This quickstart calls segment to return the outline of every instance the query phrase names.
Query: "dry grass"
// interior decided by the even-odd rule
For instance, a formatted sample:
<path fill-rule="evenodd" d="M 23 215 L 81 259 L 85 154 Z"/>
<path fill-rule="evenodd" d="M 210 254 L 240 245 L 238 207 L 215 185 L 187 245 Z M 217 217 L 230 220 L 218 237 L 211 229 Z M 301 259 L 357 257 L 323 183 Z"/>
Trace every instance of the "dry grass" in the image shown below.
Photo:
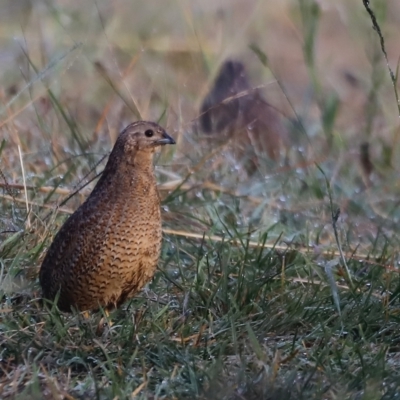
<path fill-rule="evenodd" d="M 100 1 L 71 4 L 67 1 L 6 1 L 0 16 L 0 159 L 0 397 L 22 399 L 148 399 L 164 398 L 245 399 L 392 399 L 400 389 L 398 231 L 400 187 L 399 131 L 397 106 L 379 43 L 362 2 L 225 0 L 221 1 Z M 120 129 L 138 118 L 159 121 L 177 140 L 177 146 L 159 154 L 157 172 L 163 204 L 164 244 L 159 270 L 150 286 L 137 298 L 112 314 L 114 325 L 100 336 L 95 335 L 100 312 L 87 319 L 42 308 L 37 274 L 47 247 L 67 214 L 75 210 L 91 190 Z M 221 63 L 230 56 L 246 63 L 252 83 L 284 116 L 291 133 L 291 146 L 279 164 L 261 158 L 259 171 L 249 178 L 226 147 L 198 131 L 199 107 Z M 390 65 L 397 69 L 400 6 L 395 1 L 376 1 L 372 4 L 385 37 Z M 338 251 L 332 225 L 332 211 L 341 210 L 338 226 L 339 238 L 350 273 L 351 281 Z"/>

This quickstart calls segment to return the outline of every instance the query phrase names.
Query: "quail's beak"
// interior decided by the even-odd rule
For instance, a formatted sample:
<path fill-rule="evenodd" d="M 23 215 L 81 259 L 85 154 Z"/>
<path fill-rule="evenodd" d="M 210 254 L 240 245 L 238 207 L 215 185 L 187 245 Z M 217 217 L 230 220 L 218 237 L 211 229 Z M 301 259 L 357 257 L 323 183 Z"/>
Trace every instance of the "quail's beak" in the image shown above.
<path fill-rule="evenodd" d="M 176 144 L 175 140 L 171 137 L 165 132 L 162 135 L 162 139 L 157 140 L 156 143 L 157 145 L 161 145 L 172 144 L 170 145 Z"/>

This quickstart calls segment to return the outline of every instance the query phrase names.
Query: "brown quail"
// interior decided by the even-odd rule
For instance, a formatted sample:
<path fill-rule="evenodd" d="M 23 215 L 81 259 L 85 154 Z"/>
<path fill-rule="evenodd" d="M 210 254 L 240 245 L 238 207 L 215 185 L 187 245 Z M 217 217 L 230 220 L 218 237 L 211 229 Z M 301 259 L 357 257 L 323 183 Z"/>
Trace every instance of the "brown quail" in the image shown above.
<path fill-rule="evenodd" d="M 287 131 L 281 120 L 279 113 L 269 104 L 264 100 L 259 90 L 252 88 L 247 77 L 245 67 L 241 62 L 228 60 L 222 66 L 215 80 L 213 87 L 203 101 L 200 111 L 200 126 L 202 131 L 207 134 L 215 133 L 223 139 L 227 139 L 232 143 L 236 156 L 244 161 L 247 172 L 254 172 L 258 165 L 257 156 L 267 155 L 271 159 L 276 161 L 279 157 L 282 146 L 287 140 Z"/>
<path fill-rule="evenodd" d="M 72 307 L 81 311 L 97 309 L 101 306 L 107 310 L 117 307 L 133 296 L 153 277 L 160 254 L 162 235 L 161 224 L 160 201 L 153 166 L 153 155 L 158 146 L 176 143 L 159 125 L 151 122 L 140 121 L 131 124 L 120 133 L 101 177 L 87 200 L 69 217 L 55 237 L 41 266 L 40 279 L 44 298 L 55 300 L 59 291 L 58 306 L 61 311 L 70 311 Z"/>

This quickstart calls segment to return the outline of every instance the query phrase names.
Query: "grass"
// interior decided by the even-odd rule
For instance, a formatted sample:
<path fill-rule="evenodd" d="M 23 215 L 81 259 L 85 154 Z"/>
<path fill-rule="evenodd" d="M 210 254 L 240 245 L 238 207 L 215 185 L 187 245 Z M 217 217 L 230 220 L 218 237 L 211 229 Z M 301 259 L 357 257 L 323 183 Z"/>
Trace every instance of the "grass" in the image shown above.
<path fill-rule="evenodd" d="M 398 109 L 379 42 L 363 5 L 339 1 L 334 5 L 302 0 L 295 2 L 234 2 L 231 6 L 206 2 L 132 2 L 122 1 L 110 3 L 99 1 L 72 6 L 65 2 L 7 2 L 0 26 L 1 58 L 6 66 L 1 71 L 0 136 L 0 301 L 0 397 L 6 399 L 296 399 L 395 399 L 400 391 L 399 276 L 399 148 Z M 157 160 L 157 175 L 163 200 L 164 240 L 161 260 L 155 278 L 140 295 L 111 314 L 113 324 L 99 335 L 96 330 L 102 312 L 84 318 L 80 314 L 68 315 L 41 305 L 38 272 L 47 247 L 68 214 L 72 213 L 90 192 L 120 129 L 138 117 L 158 121 L 178 140 L 175 149 L 165 149 Z M 255 86 L 266 83 L 265 94 L 294 124 L 291 147 L 281 164 L 261 159 L 260 170 L 249 179 L 226 150 L 196 131 L 197 111 L 211 79 L 227 56 L 244 58 Z M 398 5 L 382 1 L 371 2 L 386 40 L 389 62 L 395 71 Z M 336 224 L 337 240 L 331 215 L 339 208 L 341 212 Z M 370 151 L 363 159 L 360 146 L 368 141 Z M 346 266 L 338 251 L 342 248 Z M 371 175 L 365 172 L 371 162 Z"/>

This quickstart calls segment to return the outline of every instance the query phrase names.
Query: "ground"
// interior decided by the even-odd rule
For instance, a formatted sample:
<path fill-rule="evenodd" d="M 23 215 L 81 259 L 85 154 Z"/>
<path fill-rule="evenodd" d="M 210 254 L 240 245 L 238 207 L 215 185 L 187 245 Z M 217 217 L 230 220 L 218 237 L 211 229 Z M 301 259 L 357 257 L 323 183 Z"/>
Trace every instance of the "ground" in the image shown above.
<path fill-rule="evenodd" d="M 0 197 L 0 397 L 22 399 L 335 399 L 393 399 L 400 393 L 399 223 L 400 211 L 399 111 L 395 92 L 377 34 L 362 1 L 291 0 L 95 1 L 90 2 L 5 0 L 0 15 Z M 158 121 L 178 142 L 164 149 L 155 162 L 162 203 L 164 235 L 162 255 L 155 278 L 139 296 L 110 315 L 113 325 L 96 332 L 102 311 L 89 315 L 60 313 L 56 308 L 46 309 L 41 302 L 38 271 L 49 244 L 66 217 L 81 204 L 92 188 L 120 129 L 138 118 Z M 199 108 L 222 62 L 230 57 L 245 63 L 251 82 L 280 113 L 290 132 L 290 143 L 279 163 L 261 158 L 257 172 L 249 177 L 227 147 L 216 145 L 214 138 L 201 133 L 198 126 Z M 396 73 L 399 55 L 400 3 L 395 0 L 370 1 L 384 38 L 390 68 Z"/>

